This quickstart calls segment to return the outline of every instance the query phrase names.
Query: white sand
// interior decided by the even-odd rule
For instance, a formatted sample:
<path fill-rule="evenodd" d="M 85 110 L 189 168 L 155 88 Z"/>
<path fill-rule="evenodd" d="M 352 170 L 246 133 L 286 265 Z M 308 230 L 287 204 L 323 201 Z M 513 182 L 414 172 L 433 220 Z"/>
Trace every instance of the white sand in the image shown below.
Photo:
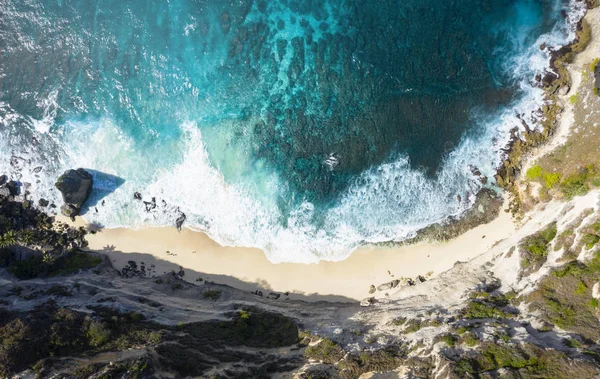
<path fill-rule="evenodd" d="M 422 243 L 394 248 L 376 247 L 366 247 L 358 249 L 348 259 L 338 262 L 321 262 L 317 264 L 300 264 L 290 263 L 274 264 L 268 261 L 263 252 L 257 249 L 237 247 L 222 247 L 212 240 L 205 234 L 184 229 L 180 232 L 172 227 L 132 229 L 104 229 L 95 235 L 89 234 L 90 249 L 102 252 L 108 255 L 114 267 L 121 270 L 129 261 L 144 262 L 147 268 L 154 263 L 156 276 L 172 270 L 179 271 L 179 266 L 183 267 L 186 273 L 184 279 L 194 283 L 199 276 L 204 279 L 250 291 L 261 289 L 266 296 L 271 291 L 282 293 L 291 292 L 290 297 L 308 300 L 360 300 L 369 296 L 369 288 L 397 278 L 440 273 L 452 267 L 456 261 L 467 261 L 485 252 L 496 242 L 514 233 L 515 227 L 509 214 L 501 210 L 501 215 L 491 223 L 477 227 L 449 242 L 437 243 Z M 387 294 L 378 291 L 373 296 L 383 297 Z"/>

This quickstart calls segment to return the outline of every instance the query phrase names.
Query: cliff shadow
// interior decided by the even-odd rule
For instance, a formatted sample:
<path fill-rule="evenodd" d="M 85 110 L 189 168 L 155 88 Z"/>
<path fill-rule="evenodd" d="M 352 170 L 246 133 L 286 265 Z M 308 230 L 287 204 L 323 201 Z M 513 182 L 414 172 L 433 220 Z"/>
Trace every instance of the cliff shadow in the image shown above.
<path fill-rule="evenodd" d="M 157 278 L 164 275 L 172 273 L 190 284 L 199 285 L 215 284 L 231 288 L 254 296 L 258 299 L 268 300 L 276 302 L 294 301 L 340 303 L 350 304 L 357 306 L 359 301 L 342 295 L 331 294 L 309 293 L 290 290 L 289 292 L 275 291 L 267 281 L 259 278 L 254 281 L 246 281 L 232 276 L 203 272 L 181 266 L 172 262 L 150 254 L 138 252 L 122 252 L 117 246 L 110 244 L 100 249 L 92 250 L 106 256 L 113 268 L 120 272 L 123 277 Z M 166 254 L 174 254 L 167 251 Z"/>

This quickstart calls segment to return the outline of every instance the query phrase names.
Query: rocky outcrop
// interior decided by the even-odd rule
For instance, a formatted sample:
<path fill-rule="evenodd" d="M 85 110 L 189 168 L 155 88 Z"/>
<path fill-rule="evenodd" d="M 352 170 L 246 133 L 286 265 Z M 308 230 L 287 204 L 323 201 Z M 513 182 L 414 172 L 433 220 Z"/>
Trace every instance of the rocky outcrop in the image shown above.
<path fill-rule="evenodd" d="M 182 230 L 182 226 L 186 219 L 186 217 L 185 213 L 181 212 L 178 218 L 176 220 L 176 226 L 177 230 L 181 231 Z"/>
<path fill-rule="evenodd" d="M 68 217 L 73 217 L 79 214 L 83 205 L 87 199 L 92 189 L 93 179 L 92 175 L 82 168 L 75 170 L 68 170 L 59 177 L 55 185 L 62 195 L 64 203 L 61 207 L 62 214 Z"/>

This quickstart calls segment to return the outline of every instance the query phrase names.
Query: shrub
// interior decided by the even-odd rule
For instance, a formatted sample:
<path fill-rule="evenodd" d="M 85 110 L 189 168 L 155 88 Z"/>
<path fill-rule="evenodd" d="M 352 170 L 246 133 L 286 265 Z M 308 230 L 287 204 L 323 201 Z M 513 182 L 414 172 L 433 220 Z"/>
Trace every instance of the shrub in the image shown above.
<path fill-rule="evenodd" d="M 203 292 L 203 296 L 205 299 L 209 299 L 215 301 L 220 298 L 221 294 L 221 291 L 213 290 L 208 290 Z"/>
<path fill-rule="evenodd" d="M 452 334 L 446 334 L 442 336 L 440 340 L 449 346 L 454 346 L 458 340 L 458 337 Z"/>
<path fill-rule="evenodd" d="M 101 346 L 109 340 L 110 336 L 110 332 L 103 323 L 95 320 L 92 320 L 89 324 L 86 334 L 88 340 L 89 345 L 94 347 Z"/>
<path fill-rule="evenodd" d="M 546 260 L 547 258 L 550 242 L 555 239 L 557 232 L 555 221 L 547 226 L 541 231 L 524 239 L 521 243 L 522 251 L 522 256 L 521 263 L 523 270 L 533 272 L 540 268 Z"/>
<path fill-rule="evenodd" d="M 587 234 L 582 237 L 582 242 L 585 246 L 588 249 L 592 249 L 600 240 L 600 236 L 599 236 L 595 234 Z"/>
<path fill-rule="evenodd" d="M 526 178 L 531 181 L 539 179 L 542 177 L 543 171 L 542 167 L 538 165 L 533 166 L 527 170 L 526 174 Z"/>
<path fill-rule="evenodd" d="M 332 341 L 327 338 L 323 338 L 320 342 L 313 346 L 308 347 L 305 351 L 305 356 L 310 359 L 318 360 L 329 364 L 333 364 L 339 361 L 344 357 L 345 353 L 343 349 L 339 345 Z"/>
<path fill-rule="evenodd" d="M 491 318 L 506 318 L 511 316 L 495 306 L 495 305 L 480 301 L 471 301 L 463 311 L 464 317 L 468 319 Z"/>

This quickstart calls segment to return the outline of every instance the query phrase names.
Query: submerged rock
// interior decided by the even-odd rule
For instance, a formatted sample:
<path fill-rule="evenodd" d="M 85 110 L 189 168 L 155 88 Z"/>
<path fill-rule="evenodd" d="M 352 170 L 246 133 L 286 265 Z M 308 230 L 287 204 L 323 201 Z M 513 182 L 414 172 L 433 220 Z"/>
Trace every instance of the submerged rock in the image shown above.
<path fill-rule="evenodd" d="M 93 179 L 92 175 L 80 167 L 78 170 L 68 170 L 59 177 L 55 185 L 56 187 L 61 193 L 65 204 L 61 208 L 62 214 L 68 217 L 73 217 L 79 214 L 82 206 L 84 204 L 92 190 Z"/>
<path fill-rule="evenodd" d="M 134 199 L 137 200 L 142 200 L 142 196 L 140 192 L 135 192 L 134 195 Z"/>

